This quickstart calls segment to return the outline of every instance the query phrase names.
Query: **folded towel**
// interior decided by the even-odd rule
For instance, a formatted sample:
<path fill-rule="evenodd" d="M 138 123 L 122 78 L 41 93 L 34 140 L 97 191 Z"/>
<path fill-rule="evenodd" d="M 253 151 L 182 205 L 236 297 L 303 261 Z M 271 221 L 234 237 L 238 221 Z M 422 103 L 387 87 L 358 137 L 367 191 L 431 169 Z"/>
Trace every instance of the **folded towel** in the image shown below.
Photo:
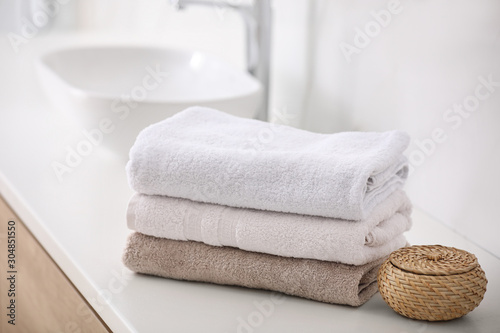
<path fill-rule="evenodd" d="M 227 285 L 232 285 L 277 291 L 323 302 L 358 306 L 366 302 L 377 290 L 376 274 L 383 259 L 360 266 L 353 266 L 330 262 L 307 259 L 288 258 L 265 254 L 245 251 L 229 247 L 215 247 L 197 242 L 178 241 L 162 238 L 158 238 L 137 233 L 133 233 L 129 238 L 123 258 L 124 264 L 130 269 L 135 272 L 182 280 L 199 281 Z"/>
<path fill-rule="evenodd" d="M 152 195 L 164 195 L 223 205 L 355 220 L 361 220 L 368 217 L 374 207 L 403 185 L 408 173 L 407 160 L 402 154 L 409 142 L 408 134 L 398 131 L 379 133 L 349 132 L 333 134 L 318 134 L 286 126 L 279 126 L 256 120 L 240 118 L 211 109 L 199 107 L 192 107 L 147 128 L 141 132 L 131 150 L 127 170 L 130 185 L 136 192 Z"/>
<path fill-rule="evenodd" d="M 369 218 L 358 222 L 313 216 L 239 208 L 196 202 L 185 199 L 137 194 L 133 196 L 129 204 L 127 219 L 129 228 L 147 235 L 178 240 L 192 240 L 215 246 L 231 246 L 245 250 L 289 257 L 317 259 L 355 265 L 361 265 L 385 256 L 406 244 L 405 238 L 402 234 L 411 228 L 411 204 L 403 191 L 397 191 L 376 207 Z"/>

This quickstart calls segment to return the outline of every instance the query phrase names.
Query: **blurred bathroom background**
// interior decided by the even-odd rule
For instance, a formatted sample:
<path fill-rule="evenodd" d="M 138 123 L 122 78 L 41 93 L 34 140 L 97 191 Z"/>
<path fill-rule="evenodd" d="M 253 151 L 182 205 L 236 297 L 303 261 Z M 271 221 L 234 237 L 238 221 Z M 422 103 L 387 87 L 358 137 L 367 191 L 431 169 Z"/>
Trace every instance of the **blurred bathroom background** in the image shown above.
<path fill-rule="evenodd" d="M 406 188 L 414 204 L 493 254 L 500 258 L 500 242 L 496 239 L 500 233 L 500 175 L 496 175 L 500 168 L 500 2 L 495 0 L 395 0 L 274 0 L 270 100 L 271 120 L 314 131 L 326 133 L 355 130 L 374 131 L 401 129 L 409 132 L 413 141 L 407 153 L 413 168 Z M 244 27 L 240 15 L 209 0 L 213 6 L 192 6 L 179 12 L 166 0 L 30 0 L 0 0 L 0 30 L 20 34 L 24 20 L 43 8 L 54 13 L 44 28 L 36 32 L 33 38 L 48 38 L 52 35 L 66 35 L 77 42 L 79 38 L 89 40 L 90 36 L 107 36 L 121 40 L 200 50 L 214 54 L 240 68 L 245 69 Z M 245 0 L 229 0 L 234 4 L 243 4 Z M 19 53 L 23 52 L 24 42 L 18 45 Z"/>

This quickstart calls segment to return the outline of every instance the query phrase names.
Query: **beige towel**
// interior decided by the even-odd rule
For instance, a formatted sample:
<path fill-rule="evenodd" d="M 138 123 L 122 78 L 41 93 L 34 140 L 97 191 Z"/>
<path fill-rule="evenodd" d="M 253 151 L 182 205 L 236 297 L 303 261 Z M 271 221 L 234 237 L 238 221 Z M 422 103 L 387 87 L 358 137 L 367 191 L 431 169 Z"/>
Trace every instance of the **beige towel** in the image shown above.
<path fill-rule="evenodd" d="M 276 291 L 291 295 L 298 296 L 322 302 L 358 306 L 369 300 L 377 291 L 376 275 L 382 259 L 360 266 L 356 266 L 324 261 L 283 257 L 247 251 L 229 247 L 216 247 L 193 241 L 179 241 L 144 235 L 135 231 L 129 238 L 123 258 L 124 263 L 131 271 L 181 280 L 199 281 L 225 285 L 232 285 Z"/>

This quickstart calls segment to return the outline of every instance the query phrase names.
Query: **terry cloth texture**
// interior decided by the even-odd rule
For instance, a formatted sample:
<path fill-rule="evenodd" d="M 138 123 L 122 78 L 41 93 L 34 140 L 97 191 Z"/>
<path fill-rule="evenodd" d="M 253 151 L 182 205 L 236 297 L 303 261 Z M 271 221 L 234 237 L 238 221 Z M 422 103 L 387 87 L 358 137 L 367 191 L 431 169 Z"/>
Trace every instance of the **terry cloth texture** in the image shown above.
<path fill-rule="evenodd" d="M 376 207 L 367 219 L 360 221 L 349 221 L 330 218 L 231 207 L 204 203 L 172 197 L 135 194 L 129 204 L 127 218 L 129 228 L 147 235 L 178 240 L 192 240 L 215 246 L 230 246 L 245 250 L 289 257 L 305 258 L 332 261 L 355 265 L 361 265 L 386 256 L 407 243 L 403 233 L 411 228 L 411 203 L 403 191 L 396 191 Z"/>
<path fill-rule="evenodd" d="M 206 282 L 224 285 L 231 285 L 270 290 L 323 302 L 356 306 L 361 305 L 371 298 L 377 291 L 377 285 L 376 278 L 378 269 L 384 258 L 375 261 L 361 266 L 354 266 L 331 262 L 308 259 L 289 258 L 241 250 L 229 247 L 216 247 L 193 241 L 179 241 L 153 237 L 134 232 L 129 238 L 123 258 L 124 263 L 131 271 L 174 279 Z"/>
<path fill-rule="evenodd" d="M 165 120 L 148 127 L 141 132 L 131 150 L 127 170 L 130 185 L 136 192 L 152 195 L 163 195 L 229 206 L 356 220 L 366 219 L 375 207 L 404 185 L 408 172 L 407 160 L 402 154 L 409 144 L 408 134 L 399 131 L 381 132 L 348 132 L 332 134 L 318 134 L 286 126 L 280 126 L 256 120 L 236 117 L 216 110 L 202 107 L 191 107 Z"/>

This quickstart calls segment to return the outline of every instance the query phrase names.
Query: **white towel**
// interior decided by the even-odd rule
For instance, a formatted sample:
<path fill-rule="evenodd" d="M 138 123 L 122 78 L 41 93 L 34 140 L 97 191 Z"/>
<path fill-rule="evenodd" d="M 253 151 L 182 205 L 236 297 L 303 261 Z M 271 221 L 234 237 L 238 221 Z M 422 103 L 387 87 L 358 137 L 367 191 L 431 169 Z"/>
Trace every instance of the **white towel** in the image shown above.
<path fill-rule="evenodd" d="M 152 195 L 164 195 L 230 206 L 357 220 L 367 218 L 374 207 L 403 185 L 408 173 L 407 159 L 401 154 L 409 144 L 409 137 L 405 132 L 393 131 L 380 133 L 368 132 L 348 132 L 333 134 L 318 134 L 286 126 L 279 126 L 256 120 L 240 118 L 208 108 L 192 107 L 147 128 L 141 132 L 131 150 L 127 170 L 130 185 L 136 192 Z"/>
<path fill-rule="evenodd" d="M 377 206 L 369 218 L 359 222 L 312 216 L 239 208 L 203 203 L 172 197 L 135 194 L 129 204 L 127 219 L 129 228 L 138 232 L 152 236 L 177 240 L 192 240 L 215 246 L 229 246 L 249 251 L 266 253 L 280 256 L 323 260 L 355 265 L 361 265 L 383 257 L 406 244 L 403 233 L 411 228 L 411 204 L 403 191 L 397 191 Z"/>

